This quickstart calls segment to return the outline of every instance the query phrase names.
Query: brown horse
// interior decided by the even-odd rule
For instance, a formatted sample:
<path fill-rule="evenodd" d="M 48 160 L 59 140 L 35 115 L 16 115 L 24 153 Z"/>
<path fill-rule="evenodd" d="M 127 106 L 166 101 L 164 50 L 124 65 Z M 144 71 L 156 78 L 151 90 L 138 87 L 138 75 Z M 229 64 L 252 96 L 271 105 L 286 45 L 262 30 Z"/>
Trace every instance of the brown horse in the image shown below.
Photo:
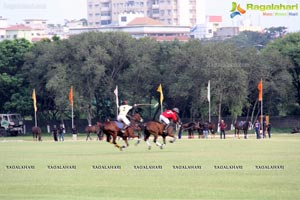
<path fill-rule="evenodd" d="M 38 141 L 42 141 L 41 136 L 42 132 L 40 127 L 35 127 L 37 126 L 33 127 L 32 128 L 33 140 Z"/>
<path fill-rule="evenodd" d="M 135 113 L 131 118 L 130 116 L 130 126 L 125 129 L 124 134 L 121 130 L 121 126 L 123 126 L 125 125 L 121 123 L 116 121 L 106 121 L 101 128 L 101 131 L 106 135 L 107 141 L 113 144 L 118 148 L 121 150 L 122 150 L 130 145 L 128 143 L 128 138 L 138 138 L 139 140 L 139 136 L 137 134 L 136 136 L 134 132 L 137 128 L 138 124 L 138 122 L 143 122 L 143 120 L 139 113 Z M 122 138 L 124 141 L 126 145 L 127 146 L 120 146 L 116 141 L 116 140 L 118 136 Z"/>
<path fill-rule="evenodd" d="M 216 129 L 216 128 L 215 124 L 211 122 L 199 123 L 201 122 L 190 122 L 182 125 L 183 129 L 188 131 L 188 138 L 190 139 L 194 138 L 194 131 L 197 131 L 198 133 L 198 138 L 204 137 L 203 136 L 203 128 L 205 124 L 206 123 L 206 125 L 208 129 L 211 134 L 211 137 L 215 137 Z"/>
<path fill-rule="evenodd" d="M 87 126 L 85 129 L 85 133 L 86 131 L 87 133 L 86 141 L 90 140 L 88 139 L 92 140 L 91 136 L 89 135 L 92 133 L 98 134 L 97 135 L 99 140 L 102 140 L 101 136 L 100 132 L 101 134 L 101 128 L 102 124 L 99 122 L 97 122 L 96 125 L 91 126 Z"/>
<path fill-rule="evenodd" d="M 146 123 L 145 122 L 144 135 L 144 141 L 147 143 L 149 151 L 151 149 L 151 145 L 148 140 L 149 140 L 150 135 L 153 135 L 154 137 L 154 143 L 162 149 L 163 149 L 163 146 L 166 145 L 166 137 L 169 136 L 173 138 L 174 139 L 169 142 L 174 143 L 176 140 L 176 138 L 173 132 L 173 127 L 171 126 L 168 127 L 167 132 L 168 133 L 163 133 L 163 131 L 165 126 L 166 125 L 157 121 L 150 121 Z M 160 144 L 157 140 L 158 136 L 162 136 L 163 138 L 163 144 Z"/>
<path fill-rule="evenodd" d="M 194 131 L 197 131 L 199 136 L 199 139 L 201 134 L 202 134 L 202 130 L 200 128 L 200 123 L 198 122 L 189 122 L 187 123 L 182 124 L 182 130 L 184 131 L 188 131 L 188 137 L 189 139 L 193 139 L 194 137 Z"/>
<path fill-rule="evenodd" d="M 251 122 L 249 121 L 236 121 L 234 125 L 235 129 L 235 136 L 236 138 L 236 134 L 240 140 L 239 131 L 242 130 L 243 130 L 244 134 L 244 138 L 247 139 L 248 128 L 249 129 L 251 125 Z"/>

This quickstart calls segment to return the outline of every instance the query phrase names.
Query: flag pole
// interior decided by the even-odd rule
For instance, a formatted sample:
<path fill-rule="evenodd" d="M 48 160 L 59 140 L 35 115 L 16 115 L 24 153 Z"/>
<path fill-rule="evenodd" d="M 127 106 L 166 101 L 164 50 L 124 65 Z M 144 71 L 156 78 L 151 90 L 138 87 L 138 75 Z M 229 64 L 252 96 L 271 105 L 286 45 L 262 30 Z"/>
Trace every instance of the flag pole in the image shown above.
<path fill-rule="evenodd" d="M 71 108 L 72 112 L 71 110 L 72 114 L 72 130 L 74 127 L 74 109 L 72 104 Z"/>
<path fill-rule="evenodd" d="M 264 130 L 263 123 L 263 84 L 262 79 L 261 79 L 258 85 L 259 95 L 258 99 L 261 103 L 260 109 L 261 107 L 260 114 L 261 112 L 260 120 L 260 124 L 262 125 L 260 125 L 262 129 L 262 135 Z"/>
<path fill-rule="evenodd" d="M 262 136 L 264 134 L 263 131 L 264 131 L 264 127 L 262 126 L 264 126 L 263 121 L 263 99 L 262 97 L 261 104 L 261 121 L 260 119 L 261 123 L 262 131 Z"/>
<path fill-rule="evenodd" d="M 116 85 L 116 87 L 114 91 L 114 92 L 116 99 L 116 116 L 118 116 L 119 106 L 118 90 L 118 85 Z"/>
<path fill-rule="evenodd" d="M 69 99 L 71 107 L 71 115 L 72 125 L 71 125 L 73 130 L 74 126 L 74 106 L 73 91 L 73 86 L 71 86 L 69 94 Z"/>
<path fill-rule="evenodd" d="M 36 115 L 37 109 L 36 94 L 35 88 L 34 90 L 33 88 L 32 97 L 33 101 L 34 113 L 35 123 L 35 127 L 37 127 L 37 113 Z"/>
<path fill-rule="evenodd" d="M 209 79 L 208 86 L 208 95 L 209 109 L 209 122 L 211 122 L 211 104 L 210 91 L 210 81 Z"/>
<path fill-rule="evenodd" d="M 37 127 L 37 118 L 36 111 L 34 112 L 35 116 L 35 127 Z"/>

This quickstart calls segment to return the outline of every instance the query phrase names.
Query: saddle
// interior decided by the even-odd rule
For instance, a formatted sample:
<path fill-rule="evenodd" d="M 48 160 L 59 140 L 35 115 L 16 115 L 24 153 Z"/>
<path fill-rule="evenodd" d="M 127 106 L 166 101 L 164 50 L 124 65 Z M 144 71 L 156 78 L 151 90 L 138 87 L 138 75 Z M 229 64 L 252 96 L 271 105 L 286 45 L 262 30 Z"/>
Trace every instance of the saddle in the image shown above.
<path fill-rule="evenodd" d="M 123 129 L 125 125 L 124 124 L 124 123 L 118 121 L 114 121 L 115 125 L 120 129 Z"/>

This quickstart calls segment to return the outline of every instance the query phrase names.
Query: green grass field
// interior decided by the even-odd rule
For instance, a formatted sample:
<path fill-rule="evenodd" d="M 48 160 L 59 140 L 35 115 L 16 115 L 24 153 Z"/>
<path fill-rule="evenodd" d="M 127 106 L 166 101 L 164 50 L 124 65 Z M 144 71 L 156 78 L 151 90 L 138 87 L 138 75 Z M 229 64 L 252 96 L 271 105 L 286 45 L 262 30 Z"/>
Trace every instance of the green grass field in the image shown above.
<path fill-rule="evenodd" d="M 300 135 L 282 134 L 274 134 L 271 139 L 256 140 L 252 134 L 248 140 L 233 138 L 229 138 L 225 140 L 216 139 L 186 139 L 178 140 L 173 144 L 168 143 L 162 151 L 153 144 L 151 151 L 147 150 L 147 145 L 143 142 L 138 146 L 133 145 L 135 141 L 130 141 L 130 146 L 122 152 L 109 143 L 96 141 L 85 142 L 83 134 L 76 143 L 68 135 L 65 142 L 55 143 L 49 136 L 44 138 L 44 142 L 33 142 L 30 137 L 0 138 L 0 199 L 36 199 L 40 200 L 49 199 L 70 199 L 74 200 L 78 199 L 91 200 L 101 199 L 105 200 L 154 199 L 170 200 L 183 199 L 190 200 L 194 199 L 213 200 L 225 199 L 232 200 L 236 199 L 291 200 L 299 199 L 300 193 Z M 109 169 L 93 169 L 93 166 L 110 166 L 121 168 L 117 170 Z M 279 167 L 281 169 L 257 169 L 256 166 Z M 48 169 L 56 166 L 60 167 L 69 166 L 77 169 Z M 175 166 L 197 167 L 197 169 L 174 169 Z M 150 167 L 152 166 L 163 169 L 135 169 L 135 167 Z M 12 169 L 31 165 L 35 169 Z M 236 167 L 239 169 L 215 169 L 224 167 Z M 123 140 L 118 142 L 123 144 Z"/>

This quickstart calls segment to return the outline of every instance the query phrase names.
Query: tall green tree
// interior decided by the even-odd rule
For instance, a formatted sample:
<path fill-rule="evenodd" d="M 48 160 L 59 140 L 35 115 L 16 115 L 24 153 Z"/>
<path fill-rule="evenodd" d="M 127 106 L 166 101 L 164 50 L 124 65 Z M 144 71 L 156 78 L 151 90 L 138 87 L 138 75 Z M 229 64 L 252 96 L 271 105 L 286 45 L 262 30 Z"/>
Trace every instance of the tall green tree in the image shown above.
<path fill-rule="evenodd" d="M 264 50 L 267 52 L 275 52 L 278 57 L 281 57 L 280 54 L 285 57 L 284 62 L 280 62 L 282 68 L 288 69 L 288 70 L 292 77 L 292 83 L 294 87 L 294 90 L 293 94 L 296 99 L 296 101 L 300 106 L 300 33 L 290 33 L 292 34 L 288 34 L 284 37 L 276 40 L 267 46 Z"/>
<path fill-rule="evenodd" d="M 23 55 L 31 50 L 31 44 L 27 40 L 23 39 L 19 39 L 17 40 L 6 40 L 0 43 L 0 111 L 5 112 L 19 112 L 22 114 L 27 114 L 30 106 L 30 99 L 28 95 L 28 83 L 24 76 L 22 69 L 22 66 L 25 60 Z"/>

